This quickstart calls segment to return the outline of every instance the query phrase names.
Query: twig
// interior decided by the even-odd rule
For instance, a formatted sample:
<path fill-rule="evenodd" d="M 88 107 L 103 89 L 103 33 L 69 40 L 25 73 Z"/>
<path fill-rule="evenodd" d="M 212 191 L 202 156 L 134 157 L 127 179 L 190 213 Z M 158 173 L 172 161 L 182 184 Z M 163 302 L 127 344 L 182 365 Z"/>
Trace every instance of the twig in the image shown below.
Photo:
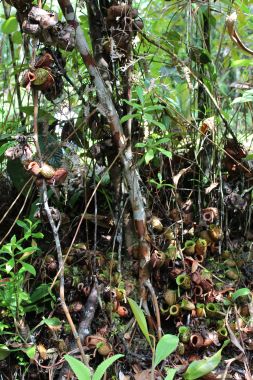
<path fill-rule="evenodd" d="M 153 287 L 150 281 L 151 280 L 146 280 L 144 284 L 148 289 L 151 295 L 154 309 L 155 311 L 156 316 L 157 326 L 158 339 L 160 340 L 162 335 L 161 323 L 160 314 L 159 308 L 156 295 Z"/>
<path fill-rule="evenodd" d="M 64 280 L 64 269 L 62 252 L 59 234 L 51 213 L 48 202 L 47 189 L 45 180 L 43 180 L 42 193 L 43 191 L 43 202 L 46 213 L 53 233 L 56 249 L 58 258 L 58 263 L 60 270 L 60 275 L 59 273 L 60 281 L 60 299 L 63 310 L 70 326 L 78 347 L 80 351 L 82 358 L 83 362 L 88 366 L 88 362 L 84 353 L 81 341 L 74 324 L 65 301 Z"/>
<path fill-rule="evenodd" d="M 27 193 L 24 201 L 21 208 L 20 209 L 16 217 L 8 231 L 0 242 L 0 245 L 3 244 L 3 243 L 10 233 L 14 227 L 25 206 L 32 188 L 32 184 L 31 184 L 29 189 Z"/>
<path fill-rule="evenodd" d="M 90 197 L 86 205 L 79 222 L 75 233 L 67 252 L 64 258 L 63 265 L 63 267 L 71 251 L 76 239 L 78 233 L 80 229 L 82 223 L 86 216 L 87 211 L 94 196 L 101 183 L 106 175 L 110 169 L 114 164 L 118 158 L 119 156 L 119 152 L 118 154 L 114 159 L 111 164 L 106 170 L 97 184 Z M 60 266 L 59 269 L 52 283 L 51 288 L 52 289 L 53 288 L 62 268 Z"/>
<path fill-rule="evenodd" d="M 24 185 L 17 196 L 16 197 L 8 209 L 2 217 L 0 221 L 0 225 L 2 223 L 7 216 L 18 200 L 22 194 L 24 190 L 27 186 L 32 180 L 32 176 Z"/>

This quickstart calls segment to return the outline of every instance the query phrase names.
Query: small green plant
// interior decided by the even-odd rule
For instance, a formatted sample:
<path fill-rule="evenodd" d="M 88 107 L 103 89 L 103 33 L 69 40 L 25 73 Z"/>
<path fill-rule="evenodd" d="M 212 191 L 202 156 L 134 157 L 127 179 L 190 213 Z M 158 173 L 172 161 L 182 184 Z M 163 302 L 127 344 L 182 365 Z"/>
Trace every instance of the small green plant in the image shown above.
<path fill-rule="evenodd" d="M 215 369 L 219 364 L 221 360 L 221 358 L 222 350 L 229 344 L 230 340 L 225 340 L 220 350 L 216 352 L 213 356 L 206 358 L 202 360 L 198 360 L 191 363 L 184 374 L 183 377 L 184 380 L 193 380 L 201 378 L 201 377 L 206 375 Z"/>
<path fill-rule="evenodd" d="M 142 159 L 140 161 L 140 165 L 144 162 L 147 164 L 152 160 L 161 154 L 171 159 L 172 155 L 171 150 L 167 150 L 166 144 L 171 142 L 171 133 L 168 132 L 165 124 L 157 119 L 162 119 L 162 114 L 165 107 L 157 102 L 157 103 L 150 104 L 150 95 L 148 91 L 145 92 L 143 88 L 138 85 L 135 90 L 138 100 L 136 101 L 130 101 L 124 100 L 124 102 L 131 106 L 133 110 L 131 114 L 126 115 L 121 118 L 121 123 L 123 123 L 130 119 L 134 118 L 139 120 L 142 128 L 148 131 L 148 136 L 144 142 L 137 143 L 135 146 L 140 148 L 144 148 L 145 152 Z M 163 136 L 162 138 L 159 132 L 163 132 Z M 156 118 L 153 116 L 156 115 Z M 158 133 L 155 131 L 158 130 Z"/>
<path fill-rule="evenodd" d="M 30 296 L 24 289 L 25 279 L 27 272 L 34 276 L 36 275 L 36 271 L 33 265 L 27 262 L 30 256 L 35 252 L 40 250 L 37 245 L 35 239 L 39 239 L 43 237 L 43 234 L 35 231 L 37 229 L 39 222 L 33 223 L 29 220 L 23 221 L 18 220 L 17 224 L 24 230 L 23 237 L 17 241 L 16 235 L 12 236 L 11 241 L 2 246 L 0 250 L 1 259 L 0 268 L 1 287 L 0 288 L 0 305 L 5 311 L 6 316 L 11 317 L 18 321 L 25 313 L 25 305 L 30 304 Z"/>
<path fill-rule="evenodd" d="M 128 298 L 129 303 L 136 320 L 144 336 L 149 344 L 151 348 L 152 354 L 152 370 L 151 374 L 152 380 L 154 379 L 154 371 L 156 367 L 172 353 L 176 350 L 179 343 L 179 339 L 177 336 L 169 334 L 164 335 L 159 341 L 157 345 L 151 343 L 151 338 L 150 340 L 151 335 L 149 334 L 146 319 L 144 314 L 142 310 L 134 300 Z M 167 374 L 165 380 L 173 380 L 177 370 L 170 368 L 166 368 Z"/>
<path fill-rule="evenodd" d="M 105 360 L 99 365 L 92 376 L 90 369 L 84 364 L 79 360 L 69 355 L 65 355 L 64 357 L 79 380 L 101 380 L 107 370 L 115 361 L 124 356 L 125 355 L 119 354 L 110 357 Z"/>
<path fill-rule="evenodd" d="M 11 340 L 20 343 L 29 341 L 29 329 L 26 325 L 25 318 L 27 312 L 34 311 L 40 311 L 42 301 L 48 300 L 52 300 L 53 297 L 49 290 L 49 285 L 45 284 L 39 285 L 31 294 L 26 291 L 26 283 L 29 276 L 35 276 L 36 272 L 35 268 L 29 261 L 34 254 L 40 251 L 35 240 L 43 238 L 43 233 L 36 231 L 40 222 L 38 221 L 34 223 L 28 219 L 23 220 L 25 221 L 18 220 L 17 224 L 23 231 L 23 235 L 19 240 L 14 234 L 9 242 L 3 245 L 0 249 L 0 306 L 2 319 L 0 323 L 0 333 L 12 336 Z M 28 365 L 27 356 L 31 359 L 35 357 L 35 345 L 27 346 L 21 344 L 19 349 L 13 349 L 8 347 L 8 345 L 0 344 L 0 360 L 2 360 L 15 350 L 20 352 L 15 354 L 19 365 Z M 46 323 L 43 321 L 40 325 Z M 25 357 L 22 356 L 25 352 Z"/>

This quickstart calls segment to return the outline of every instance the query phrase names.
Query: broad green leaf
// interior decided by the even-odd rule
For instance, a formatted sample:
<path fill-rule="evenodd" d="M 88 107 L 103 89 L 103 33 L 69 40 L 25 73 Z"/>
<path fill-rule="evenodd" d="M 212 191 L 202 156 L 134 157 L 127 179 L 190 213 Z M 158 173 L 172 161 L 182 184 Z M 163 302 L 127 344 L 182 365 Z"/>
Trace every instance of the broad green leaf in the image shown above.
<path fill-rule="evenodd" d="M 175 375 L 177 371 L 177 369 L 171 368 L 167 369 L 166 370 L 166 374 L 167 374 L 164 380 L 173 380 Z"/>
<path fill-rule="evenodd" d="M 6 345 L 2 344 L 0 344 L 0 361 L 5 359 L 6 358 L 10 355 L 10 351 Z"/>
<path fill-rule="evenodd" d="M 69 355 L 64 355 L 64 358 L 68 363 L 75 374 L 77 376 L 78 380 L 91 380 L 91 376 L 90 371 L 81 361 Z"/>
<path fill-rule="evenodd" d="M 19 261 L 22 265 L 22 267 L 19 272 L 22 273 L 25 271 L 26 271 L 33 275 L 34 276 L 36 276 L 36 271 L 34 267 L 34 266 L 23 261 Z"/>
<path fill-rule="evenodd" d="M 232 300 L 234 301 L 239 297 L 243 297 L 248 295 L 251 294 L 250 290 L 247 288 L 242 288 L 238 289 L 233 295 L 232 293 Z"/>
<path fill-rule="evenodd" d="M 186 380 L 194 380 L 206 375 L 216 368 L 219 364 L 221 360 L 221 355 L 223 348 L 227 346 L 228 345 L 230 341 L 226 340 L 223 345 L 221 349 L 212 356 L 202 360 L 198 360 L 191 363 L 182 377 Z"/>
<path fill-rule="evenodd" d="M 99 365 L 98 366 L 92 378 L 92 380 L 101 380 L 104 375 L 106 371 L 115 361 L 124 356 L 125 355 L 120 354 L 116 354 L 118 355 L 113 355 L 113 356 L 108 358 L 105 360 Z"/>
<path fill-rule="evenodd" d="M 145 161 L 147 165 L 154 157 L 154 153 L 153 149 L 149 149 L 145 155 Z"/>
<path fill-rule="evenodd" d="M 172 158 L 172 153 L 169 151 L 162 148 L 157 148 L 162 154 L 169 158 Z"/>
<path fill-rule="evenodd" d="M 22 349 L 22 350 L 30 359 L 34 359 L 35 357 L 36 351 L 36 347 L 34 344 L 34 346 L 27 348 Z"/>
<path fill-rule="evenodd" d="M 142 310 L 135 301 L 130 298 L 127 298 L 130 305 L 131 309 L 138 324 L 143 334 L 152 349 L 151 339 L 150 341 L 150 339 L 147 324 L 145 316 L 143 311 Z"/>
<path fill-rule="evenodd" d="M 140 118 L 140 114 L 134 113 L 136 114 L 128 114 L 124 116 L 120 119 L 120 122 L 123 123 L 126 121 L 128 121 L 130 119 L 136 118 Z"/>
<path fill-rule="evenodd" d="M 179 338 L 177 336 L 169 334 L 166 334 L 160 339 L 157 345 L 155 353 L 155 364 L 154 362 L 155 367 L 163 360 L 167 358 L 171 353 L 175 351 L 177 347 L 179 342 Z"/>
<path fill-rule="evenodd" d="M 18 23 L 16 17 L 14 16 L 10 16 L 2 25 L 2 32 L 6 34 L 10 34 L 16 31 L 18 27 Z"/>
<path fill-rule="evenodd" d="M 54 317 L 50 318 L 44 319 L 40 322 L 39 326 L 40 324 L 40 326 L 45 324 L 50 327 L 51 326 L 61 326 L 61 322 L 57 317 Z"/>
<path fill-rule="evenodd" d="M 12 36 L 12 39 L 15 44 L 21 44 L 22 42 L 22 35 L 20 31 L 15 31 Z"/>
<path fill-rule="evenodd" d="M 15 144 L 12 142 L 8 142 L 0 146 L 0 156 L 2 156 L 8 148 L 9 148 Z"/>

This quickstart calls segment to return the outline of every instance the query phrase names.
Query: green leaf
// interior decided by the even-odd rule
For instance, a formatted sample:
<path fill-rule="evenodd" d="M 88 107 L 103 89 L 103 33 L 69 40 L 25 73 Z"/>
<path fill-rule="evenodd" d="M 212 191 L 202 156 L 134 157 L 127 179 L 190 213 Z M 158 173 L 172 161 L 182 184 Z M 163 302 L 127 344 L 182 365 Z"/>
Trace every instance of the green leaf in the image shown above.
<path fill-rule="evenodd" d="M 2 156 L 8 148 L 12 147 L 14 144 L 13 142 L 8 142 L 0 146 L 0 156 Z"/>
<path fill-rule="evenodd" d="M 136 114 L 128 114 L 123 116 L 120 120 L 121 124 L 124 123 L 124 122 L 134 118 L 140 118 L 140 114 L 134 113 Z"/>
<path fill-rule="evenodd" d="M 138 86 L 137 85 L 136 90 L 137 94 L 139 99 L 142 104 L 144 104 L 144 103 L 143 88 Z"/>
<path fill-rule="evenodd" d="M 61 322 L 57 317 L 53 317 L 51 318 L 44 319 L 40 322 L 40 326 L 44 324 L 45 324 L 50 327 L 51 326 L 61 326 Z"/>
<path fill-rule="evenodd" d="M 245 157 L 245 160 L 253 160 L 253 153 L 249 154 Z"/>
<path fill-rule="evenodd" d="M 172 153 L 169 151 L 162 148 L 157 148 L 162 154 L 169 158 L 172 158 Z"/>
<path fill-rule="evenodd" d="M 22 264 L 22 267 L 19 272 L 22 273 L 26 271 L 33 275 L 34 276 L 36 276 L 36 271 L 34 267 L 33 265 L 32 267 L 32 265 L 22 261 L 18 261 Z"/>
<path fill-rule="evenodd" d="M 90 371 L 81 361 L 69 355 L 64 355 L 64 358 L 68 363 L 75 374 L 77 376 L 78 380 L 91 380 L 91 376 Z"/>
<path fill-rule="evenodd" d="M 247 288 L 241 288 L 237 290 L 232 296 L 232 300 L 234 301 L 239 297 L 243 297 L 248 295 L 251 294 L 250 290 Z"/>
<path fill-rule="evenodd" d="M 32 233 L 32 237 L 36 239 L 42 239 L 44 236 L 44 234 L 40 232 L 35 232 L 37 233 Z"/>
<path fill-rule="evenodd" d="M 30 297 L 31 303 L 34 303 L 46 297 L 50 292 L 50 288 L 49 284 L 41 284 L 34 290 Z"/>
<path fill-rule="evenodd" d="M 175 351 L 177 347 L 179 342 L 179 338 L 177 336 L 169 334 L 166 334 L 160 339 L 157 345 L 155 355 L 155 364 L 154 362 L 155 367 L 163 360 L 167 358 L 171 353 Z"/>
<path fill-rule="evenodd" d="M 17 44 L 21 44 L 22 42 L 22 35 L 20 31 L 15 31 L 12 36 L 13 43 Z"/>
<path fill-rule="evenodd" d="M 16 224 L 20 227 L 23 228 L 26 232 L 29 228 L 29 226 L 24 222 L 20 220 L 17 220 Z"/>
<path fill-rule="evenodd" d="M 149 112 L 157 110 L 157 111 L 162 110 L 165 108 L 164 106 L 160 105 L 156 105 L 152 106 L 148 106 L 144 108 L 145 113 L 146 112 Z"/>
<path fill-rule="evenodd" d="M 27 348 L 22 349 L 21 351 L 23 351 L 30 359 L 34 359 L 35 357 L 36 351 L 36 347 L 34 344 L 34 346 Z"/>
<path fill-rule="evenodd" d="M 164 380 L 173 380 L 175 375 L 177 371 L 177 369 L 171 368 L 167 369 L 166 368 L 166 372 L 167 374 Z"/>
<path fill-rule="evenodd" d="M 253 97 L 252 96 L 246 97 L 242 96 L 244 97 L 238 97 L 233 100 L 231 104 L 234 105 L 232 104 L 242 103 L 251 102 L 253 101 Z"/>
<path fill-rule="evenodd" d="M 154 153 L 153 149 L 149 149 L 145 155 L 145 161 L 147 165 L 154 157 Z"/>
<path fill-rule="evenodd" d="M 146 146 L 146 144 L 144 143 L 136 143 L 135 146 L 136 147 L 142 148 Z"/>
<path fill-rule="evenodd" d="M 2 344 L 0 344 L 0 361 L 5 359 L 6 358 L 10 355 L 10 351 L 6 345 Z"/>
<path fill-rule="evenodd" d="M 6 264 L 6 273 L 10 273 L 10 271 L 14 268 L 15 264 L 15 262 L 13 258 L 9 260 Z"/>
<path fill-rule="evenodd" d="M 183 376 L 184 380 L 192 380 L 197 379 L 209 373 L 216 368 L 219 364 L 221 360 L 221 355 L 223 348 L 227 346 L 228 345 L 230 341 L 226 340 L 223 345 L 221 349 L 212 356 L 205 359 L 192 362 L 187 369 Z"/>
<path fill-rule="evenodd" d="M 119 354 L 115 355 L 112 355 L 114 356 L 108 358 L 105 360 L 99 365 L 98 366 L 92 378 L 92 380 L 101 380 L 106 371 L 115 361 L 124 356 L 125 355 Z"/>
<path fill-rule="evenodd" d="M 151 339 L 150 341 L 150 339 L 147 324 L 144 313 L 142 310 L 135 301 L 130 298 L 127 298 L 130 305 L 131 309 L 138 324 L 143 334 L 152 349 Z"/>
<path fill-rule="evenodd" d="M 248 67 L 253 66 L 253 62 L 252 59 L 241 59 L 237 60 L 233 60 L 231 63 L 231 67 Z"/>
<path fill-rule="evenodd" d="M 18 23 L 16 17 L 14 16 L 10 16 L 2 25 L 2 32 L 6 34 L 10 34 L 16 31 L 18 27 Z"/>

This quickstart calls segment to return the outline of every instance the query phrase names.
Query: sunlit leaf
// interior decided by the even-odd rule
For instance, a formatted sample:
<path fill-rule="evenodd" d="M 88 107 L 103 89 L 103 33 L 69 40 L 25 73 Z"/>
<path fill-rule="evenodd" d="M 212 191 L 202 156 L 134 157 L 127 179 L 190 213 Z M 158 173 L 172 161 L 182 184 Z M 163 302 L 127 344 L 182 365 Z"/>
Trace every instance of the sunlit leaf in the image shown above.
<path fill-rule="evenodd" d="M 173 380 L 175 375 L 177 371 L 177 369 L 171 368 L 167 369 L 166 370 L 166 374 L 167 374 L 164 380 Z"/>
<path fill-rule="evenodd" d="M 79 380 L 90 380 L 91 378 L 90 370 L 79 360 L 69 355 L 64 355 L 64 359 L 68 362 L 71 368 Z"/>
<path fill-rule="evenodd" d="M 2 32 L 6 34 L 10 34 L 16 31 L 18 27 L 18 23 L 16 17 L 14 16 L 10 16 L 2 25 Z"/>
<path fill-rule="evenodd" d="M 235 293 L 232 294 L 232 300 L 234 301 L 239 297 L 243 297 L 248 295 L 251 294 L 250 290 L 247 288 L 242 288 L 238 289 Z"/>
<path fill-rule="evenodd" d="M 152 347 L 151 342 L 149 335 L 146 319 L 143 311 L 142 310 L 135 301 L 130 298 L 128 298 L 128 301 L 129 303 L 135 318 L 143 334 L 151 347 Z"/>
<path fill-rule="evenodd" d="M 120 354 L 116 354 L 118 355 L 113 355 L 113 356 L 108 358 L 105 360 L 99 365 L 98 366 L 92 378 L 92 380 L 101 380 L 104 375 L 106 371 L 115 361 L 124 356 L 125 355 Z"/>
<path fill-rule="evenodd" d="M 160 362 L 168 357 L 171 353 L 175 351 L 177 347 L 179 342 L 179 338 L 177 336 L 169 334 L 166 334 L 160 339 L 157 345 L 155 355 L 155 366 L 157 366 Z"/>
<path fill-rule="evenodd" d="M 36 276 L 36 271 L 34 267 L 35 266 L 33 266 L 30 264 L 20 260 L 19 262 L 22 264 L 22 268 L 20 269 L 20 273 L 24 272 L 25 271 L 26 271 L 33 275 L 34 276 Z"/>
<path fill-rule="evenodd" d="M 6 150 L 14 145 L 13 142 L 8 142 L 0 146 L 0 156 L 2 156 L 5 152 Z"/>
<path fill-rule="evenodd" d="M 154 153 L 153 149 L 149 149 L 145 155 L 145 161 L 147 165 L 154 157 Z"/>
<path fill-rule="evenodd" d="M 219 364 L 221 360 L 222 356 L 221 356 L 223 348 L 227 346 L 228 345 L 230 341 L 226 340 L 223 345 L 221 349 L 212 356 L 202 360 L 193 361 L 189 366 L 183 376 L 184 380 L 194 380 L 206 375 L 215 369 Z"/>
<path fill-rule="evenodd" d="M 20 31 L 15 31 L 12 36 L 12 41 L 16 44 L 21 44 L 23 40 L 22 39 L 22 35 Z"/>
<path fill-rule="evenodd" d="M 35 357 L 36 351 L 36 347 L 34 344 L 34 346 L 27 348 L 22 349 L 22 350 L 30 359 L 34 359 Z"/>

